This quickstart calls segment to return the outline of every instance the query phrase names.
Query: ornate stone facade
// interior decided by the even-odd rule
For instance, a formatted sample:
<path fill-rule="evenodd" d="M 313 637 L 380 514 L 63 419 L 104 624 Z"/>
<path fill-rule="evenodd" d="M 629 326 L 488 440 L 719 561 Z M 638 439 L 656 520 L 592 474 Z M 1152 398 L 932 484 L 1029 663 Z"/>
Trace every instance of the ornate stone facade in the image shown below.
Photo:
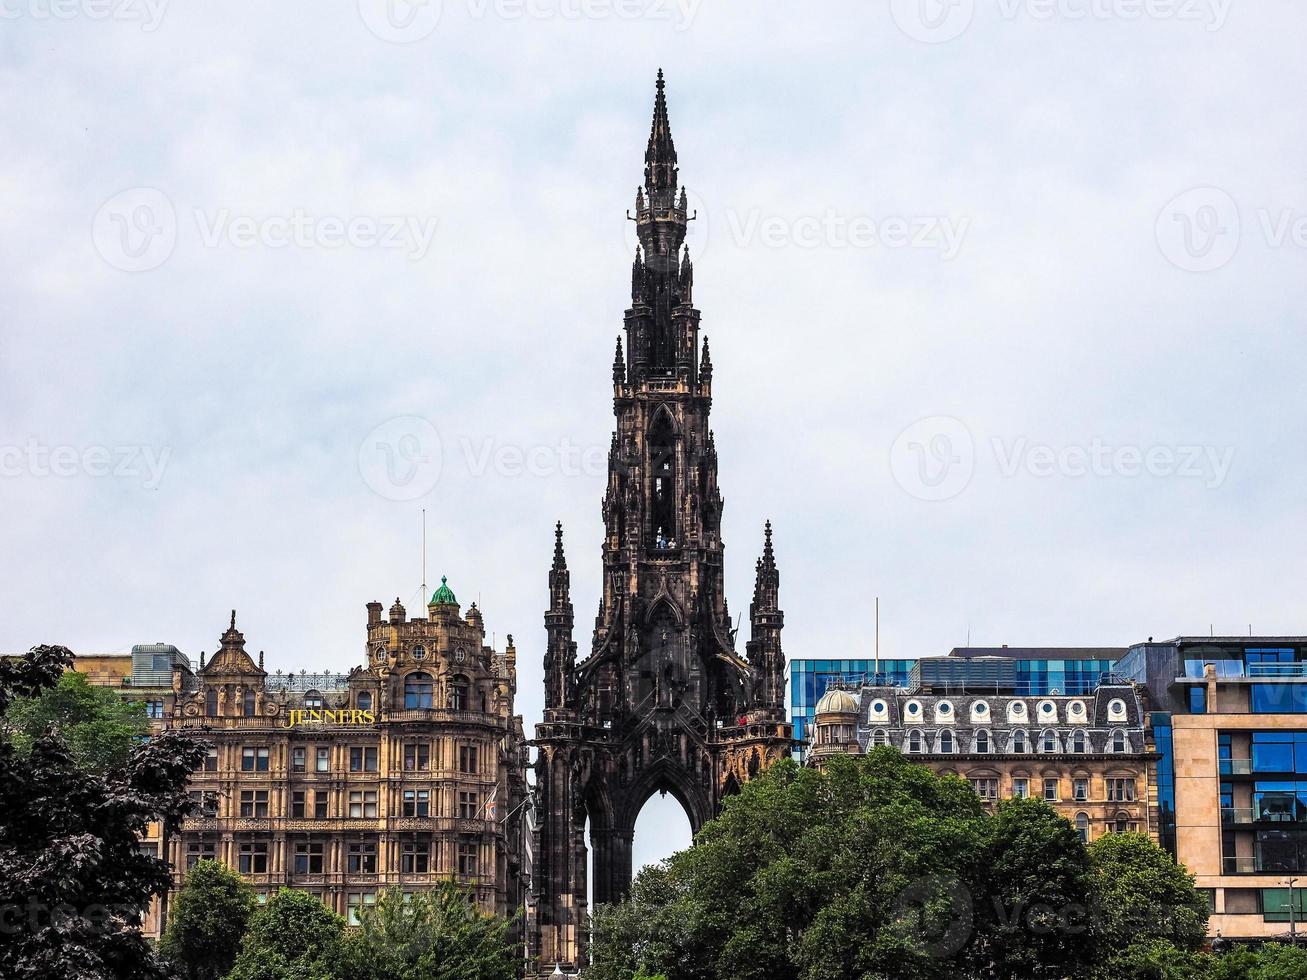
<path fill-rule="evenodd" d="M 234 615 L 217 652 L 200 668 L 197 688 L 179 696 L 166 725 L 203 730 L 213 746 L 203 768 L 191 781 L 192 793 L 205 809 L 165 844 L 179 885 L 186 869 L 201 857 L 218 858 L 239 871 L 263 894 L 284 885 L 310 891 L 341 914 L 350 915 L 386 886 L 421 888 L 452 875 L 473 888 L 482 909 L 510 916 L 524 904 L 525 767 L 527 760 L 520 716 L 514 714 L 516 667 L 512 636 L 501 654 L 486 644 L 481 614 L 474 604 L 463 617 L 453 593 L 444 585 L 432 596 L 427 618 L 409 619 L 398 599 L 384 619 L 380 602 L 367 605 L 367 663 L 346 674 L 269 675 L 247 652 Z"/>
<path fill-rule="evenodd" d="M 1032 796 L 1047 800 L 1073 823 L 1087 841 L 1108 832 L 1135 830 L 1157 835 L 1156 791 L 1144 704 L 1131 683 L 1103 684 L 1085 696 L 1025 696 L 868 687 L 855 691 L 830 690 L 817 705 L 810 761 L 817 766 L 834 754 L 864 752 L 887 745 L 941 773 L 966 778 L 986 803 L 1013 796 Z"/>
<path fill-rule="evenodd" d="M 717 481 L 717 453 L 709 423 L 713 372 L 706 339 L 699 345 L 699 313 L 692 304 L 693 273 L 684 242 L 691 215 L 678 172 L 660 71 L 644 176 L 633 214 L 640 241 L 632 272 L 632 301 L 625 317 L 626 344 L 619 337 L 613 368 L 615 429 L 610 450 L 608 485 L 602 508 L 604 523 L 602 594 L 589 656 L 578 664 L 561 524 L 557 529 L 546 626 L 544 722 L 536 728 L 537 827 L 533 888 L 536 917 L 530 952 L 545 973 L 557 962 L 573 968 L 585 965 L 587 894 L 586 820 L 593 850 L 593 894 L 597 904 L 624 899 L 632 877 L 632 838 L 637 815 L 653 792 L 670 792 L 681 802 L 696 833 L 741 783 L 790 751 L 792 732 L 785 715 L 779 579 L 768 524 L 759 560 L 745 656 L 738 654 L 723 583 L 722 500 Z"/>

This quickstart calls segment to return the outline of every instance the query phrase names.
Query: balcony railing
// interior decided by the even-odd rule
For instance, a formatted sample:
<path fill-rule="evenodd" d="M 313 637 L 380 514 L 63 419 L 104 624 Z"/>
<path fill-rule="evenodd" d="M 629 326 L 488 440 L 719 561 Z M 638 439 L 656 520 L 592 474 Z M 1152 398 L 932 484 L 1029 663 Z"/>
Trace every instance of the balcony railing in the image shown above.
<path fill-rule="evenodd" d="M 1248 664 L 1246 668 L 1247 676 L 1251 678 L 1288 678 L 1307 677 L 1307 661 L 1290 663 L 1274 663 Z"/>
<path fill-rule="evenodd" d="M 1224 857 L 1222 863 L 1223 874 L 1246 874 L 1257 873 L 1261 870 L 1255 857 Z"/>
<path fill-rule="evenodd" d="M 1247 775 L 1251 774 L 1252 768 L 1252 759 L 1220 759 L 1219 766 L 1220 775 Z"/>
<path fill-rule="evenodd" d="M 1223 824 L 1251 824 L 1254 820 L 1254 812 L 1253 808 L 1245 808 L 1221 807 L 1221 819 Z"/>

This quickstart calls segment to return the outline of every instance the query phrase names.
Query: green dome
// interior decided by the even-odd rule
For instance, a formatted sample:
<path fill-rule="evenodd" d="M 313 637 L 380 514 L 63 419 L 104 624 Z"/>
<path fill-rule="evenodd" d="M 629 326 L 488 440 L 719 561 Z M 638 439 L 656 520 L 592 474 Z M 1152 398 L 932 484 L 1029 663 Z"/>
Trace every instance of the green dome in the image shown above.
<path fill-rule="evenodd" d="M 433 594 L 430 601 L 430 605 L 452 605 L 457 606 L 458 602 L 454 593 L 446 584 L 447 580 L 446 577 L 442 576 L 441 585 Z"/>

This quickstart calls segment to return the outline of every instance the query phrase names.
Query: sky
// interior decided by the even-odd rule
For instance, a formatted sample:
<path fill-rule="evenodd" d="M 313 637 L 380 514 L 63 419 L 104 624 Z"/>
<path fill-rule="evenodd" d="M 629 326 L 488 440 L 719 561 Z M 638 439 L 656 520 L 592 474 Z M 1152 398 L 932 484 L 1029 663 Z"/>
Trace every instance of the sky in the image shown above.
<path fill-rule="evenodd" d="M 1186 633 L 1301 633 L 1307 425 L 1303 329 L 1307 255 L 1306 7 L 1294 0 L 838 0 L 815 4 L 674 0 L 292 0 L 185 5 L 158 0 L 0 0 L 0 552 L 0 651 L 53 642 L 100 654 L 155 640 L 212 652 L 233 608 L 251 651 L 265 650 L 269 670 L 345 670 L 363 661 L 366 601 L 421 606 L 423 507 L 427 512 L 428 590 L 444 575 L 464 605 L 476 599 L 499 648 L 512 632 L 519 655 L 519 707 L 529 727 L 540 718 L 547 577 L 556 520 L 563 521 L 582 651 L 597 604 L 604 460 L 611 432 L 611 359 L 629 293 L 633 206 L 659 66 L 665 70 L 672 128 L 692 206 L 697 303 L 711 344 L 729 601 L 746 610 L 765 519 L 774 522 L 789 657 L 856 657 L 871 652 L 873 599 L 880 597 L 882 655 L 916 657 L 964 645 L 1117 645 Z M 684 845 L 689 829 L 671 798 L 649 804 L 636 835 L 638 863 Z"/>

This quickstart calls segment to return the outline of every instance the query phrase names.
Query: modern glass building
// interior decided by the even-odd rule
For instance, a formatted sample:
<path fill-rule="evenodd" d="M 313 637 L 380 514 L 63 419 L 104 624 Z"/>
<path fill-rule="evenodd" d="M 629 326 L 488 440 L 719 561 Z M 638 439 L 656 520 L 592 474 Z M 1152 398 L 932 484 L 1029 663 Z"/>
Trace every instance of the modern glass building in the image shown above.
<path fill-rule="evenodd" d="M 976 657 L 1005 657 L 1017 660 L 1018 684 L 1015 693 L 1024 695 L 1087 694 L 1094 690 L 1102 676 L 1112 672 L 1117 662 L 1126 652 L 1125 648 L 1044 648 L 1010 647 L 989 648 L 965 647 L 952 649 L 946 656 L 955 658 Z M 803 742 L 809 739 L 817 702 L 830 686 L 856 687 L 867 686 L 910 686 L 910 675 L 919 658 L 880 658 L 821 659 L 797 658 L 789 662 L 790 714 L 796 740 Z M 795 757 L 803 758 L 801 748 Z"/>

